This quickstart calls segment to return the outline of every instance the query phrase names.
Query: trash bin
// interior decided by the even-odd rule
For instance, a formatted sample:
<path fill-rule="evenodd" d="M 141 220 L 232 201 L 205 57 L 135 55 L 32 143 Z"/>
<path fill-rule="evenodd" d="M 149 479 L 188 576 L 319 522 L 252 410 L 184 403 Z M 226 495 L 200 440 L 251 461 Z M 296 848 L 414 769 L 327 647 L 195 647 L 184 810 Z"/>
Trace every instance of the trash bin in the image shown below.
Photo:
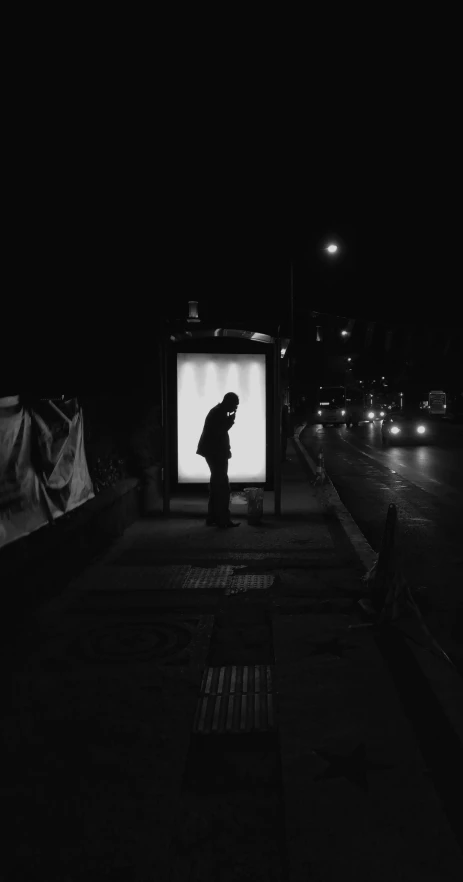
<path fill-rule="evenodd" d="M 245 488 L 244 492 L 246 495 L 248 503 L 248 524 L 257 524 L 261 521 L 263 513 L 263 505 L 264 491 L 260 488 Z"/>

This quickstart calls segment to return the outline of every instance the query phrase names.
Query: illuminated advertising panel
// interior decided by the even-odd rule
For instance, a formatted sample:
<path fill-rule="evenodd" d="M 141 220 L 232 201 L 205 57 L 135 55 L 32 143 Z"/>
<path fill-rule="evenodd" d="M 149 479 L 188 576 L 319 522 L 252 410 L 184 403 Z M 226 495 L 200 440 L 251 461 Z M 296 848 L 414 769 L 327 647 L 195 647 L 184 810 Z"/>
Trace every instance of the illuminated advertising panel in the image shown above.
<path fill-rule="evenodd" d="M 240 400 L 235 423 L 229 431 L 232 456 L 228 463 L 229 481 L 239 483 L 266 482 L 266 377 L 265 354 L 254 354 L 177 353 L 178 460 L 178 483 L 209 483 L 210 473 L 205 459 L 196 452 L 206 416 L 211 408 L 220 403 L 227 392 L 235 392 Z"/>

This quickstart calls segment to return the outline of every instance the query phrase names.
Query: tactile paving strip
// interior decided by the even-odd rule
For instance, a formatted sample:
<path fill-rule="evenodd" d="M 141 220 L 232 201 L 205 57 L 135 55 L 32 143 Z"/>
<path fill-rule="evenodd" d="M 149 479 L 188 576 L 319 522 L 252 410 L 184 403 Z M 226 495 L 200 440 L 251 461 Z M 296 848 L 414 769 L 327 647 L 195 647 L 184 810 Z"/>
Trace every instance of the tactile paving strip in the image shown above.
<path fill-rule="evenodd" d="M 270 665 L 228 665 L 219 667 L 209 667 L 205 669 L 201 686 L 201 693 L 208 694 L 260 692 L 273 692 L 272 670 Z"/>
<path fill-rule="evenodd" d="M 268 665 L 210 667 L 205 669 L 192 731 L 197 734 L 235 734 L 253 731 L 268 731 L 275 728 L 275 721 L 272 668 Z"/>
<path fill-rule="evenodd" d="M 231 579 L 226 591 L 227 595 L 245 592 L 249 590 L 264 590 L 269 588 L 274 583 L 275 579 L 274 575 L 251 574 L 246 575 L 236 575 Z"/>
<path fill-rule="evenodd" d="M 230 566 L 219 566 L 211 568 L 192 567 L 183 585 L 185 589 L 191 588 L 201 590 L 221 590 L 225 589 L 230 585 L 233 574 L 233 568 Z"/>

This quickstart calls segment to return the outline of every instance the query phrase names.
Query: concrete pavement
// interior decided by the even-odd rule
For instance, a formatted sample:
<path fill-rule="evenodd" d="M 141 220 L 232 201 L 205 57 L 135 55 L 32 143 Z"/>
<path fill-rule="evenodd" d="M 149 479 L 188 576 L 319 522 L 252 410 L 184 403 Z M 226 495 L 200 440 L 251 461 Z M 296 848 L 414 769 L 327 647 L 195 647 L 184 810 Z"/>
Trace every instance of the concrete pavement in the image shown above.
<path fill-rule="evenodd" d="M 338 519 L 322 508 L 295 445 L 288 443 L 288 461 L 283 465 L 282 519 L 273 517 L 273 494 L 265 492 L 263 524 L 248 526 L 244 507 L 233 506 L 233 517 L 242 521 L 240 528 L 226 531 L 204 527 L 207 499 L 183 495 L 172 501 L 172 518 L 140 520 L 94 565 L 68 586 L 62 596 L 43 606 L 32 624 L 20 634 L 7 668 L 13 686 L 4 714 L 3 729 L 10 769 L 2 784 L 12 823 L 5 839 L 12 869 L 6 879 L 79 882 L 105 879 L 150 882 L 261 880 L 328 880 L 351 876 L 357 880 L 455 880 L 461 878 L 463 865 L 452 816 L 417 737 L 404 692 L 397 688 L 397 658 L 358 617 L 356 600 L 364 593 L 360 578 L 365 569 Z"/>

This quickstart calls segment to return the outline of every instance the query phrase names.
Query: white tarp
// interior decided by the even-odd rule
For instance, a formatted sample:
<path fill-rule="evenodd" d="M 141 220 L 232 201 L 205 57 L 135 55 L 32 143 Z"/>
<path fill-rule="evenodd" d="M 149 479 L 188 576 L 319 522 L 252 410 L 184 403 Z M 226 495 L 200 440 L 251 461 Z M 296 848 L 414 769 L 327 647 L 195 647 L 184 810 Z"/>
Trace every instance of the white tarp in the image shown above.
<path fill-rule="evenodd" d="M 94 496 L 85 456 L 82 412 L 75 399 L 55 405 L 52 401 L 43 402 L 39 411 L 23 408 L 17 395 L 0 399 L 0 547 L 24 536 L 86 501 Z"/>

